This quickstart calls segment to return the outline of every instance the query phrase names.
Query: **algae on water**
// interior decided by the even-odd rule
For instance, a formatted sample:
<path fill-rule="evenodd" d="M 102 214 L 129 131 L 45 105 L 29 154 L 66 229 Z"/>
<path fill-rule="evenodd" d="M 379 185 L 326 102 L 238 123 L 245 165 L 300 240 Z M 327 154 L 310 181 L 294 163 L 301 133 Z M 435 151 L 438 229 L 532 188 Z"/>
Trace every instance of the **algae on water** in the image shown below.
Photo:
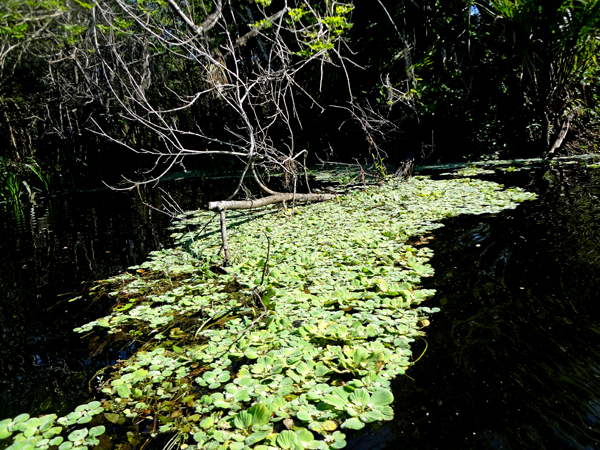
<path fill-rule="evenodd" d="M 119 300 L 110 315 L 75 329 L 83 334 L 98 330 L 123 333 L 145 344 L 138 352 L 104 374 L 100 387 L 106 417 L 127 417 L 148 433 L 175 432 L 180 443 L 203 449 L 324 449 L 345 447 L 346 432 L 393 418 L 391 380 L 404 373 L 414 361 L 410 344 L 425 334 L 420 327 L 435 310 L 421 304 L 435 292 L 420 287 L 420 278 L 434 274 L 429 262 L 431 250 L 406 244 L 410 236 L 421 235 L 441 226 L 440 220 L 462 214 L 495 213 L 534 198 L 534 194 L 475 179 L 462 178 L 438 181 L 416 176 L 405 182 L 390 181 L 381 187 L 340 197 L 333 201 L 296 208 L 296 214 L 273 207 L 247 212 L 228 211 L 229 245 L 232 255 L 231 267 L 221 270 L 220 229 L 213 213 L 198 211 L 185 214 L 173 225 L 178 247 L 153 253 L 148 261 L 130 272 L 99 283 L 96 290 L 113 295 Z"/>

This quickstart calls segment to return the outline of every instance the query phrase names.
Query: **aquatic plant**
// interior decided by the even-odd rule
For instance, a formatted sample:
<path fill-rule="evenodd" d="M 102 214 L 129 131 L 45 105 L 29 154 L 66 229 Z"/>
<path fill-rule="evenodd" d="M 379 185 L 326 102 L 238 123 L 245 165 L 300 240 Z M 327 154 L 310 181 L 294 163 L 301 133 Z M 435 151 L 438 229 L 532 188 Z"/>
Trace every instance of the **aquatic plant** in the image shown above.
<path fill-rule="evenodd" d="M 41 182 L 45 190 L 49 190 L 47 175 L 43 173 L 39 165 L 33 157 L 25 158 L 21 161 L 10 161 L 0 157 L 0 198 L 7 201 L 18 203 L 21 195 L 26 191 L 30 199 L 34 198 L 36 192 L 39 191 L 30 185 L 27 180 L 33 174 L 37 180 Z"/>
<path fill-rule="evenodd" d="M 406 371 L 412 363 L 411 343 L 425 335 L 421 328 L 436 309 L 421 305 L 435 291 L 420 288 L 420 278 L 434 274 L 428 262 L 433 252 L 421 245 L 408 245 L 408 239 L 442 226 L 439 220 L 465 213 L 494 213 L 535 197 L 530 193 L 471 178 L 435 181 L 418 176 L 404 183 L 389 182 L 382 187 L 346 195 L 328 203 L 296 208 L 296 213 L 271 207 L 258 211 L 228 212 L 229 244 L 232 252 L 231 267 L 221 268 L 219 225 L 211 212 L 197 211 L 184 214 L 173 226 L 179 247 L 154 252 L 148 261 L 126 273 L 98 283 L 91 294 L 115 296 L 116 302 L 111 314 L 75 329 L 81 333 L 93 332 L 122 333 L 144 344 L 136 354 L 99 375 L 99 388 L 106 400 L 101 404 L 109 421 L 122 417 L 132 419 L 150 434 L 176 432 L 180 443 L 188 437 L 192 448 L 225 449 L 309 448 L 314 449 L 341 448 L 346 445 L 346 430 L 358 430 L 369 424 L 392 419 L 390 380 Z"/>
<path fill-rule="evenodd" d="M 91 422 L 93 417 L 104 411 L 100 401 L 95 401 L 77 407 L 73 412 L 66 416 L 58 418 L 55 414 L 51 414 L 38 417 L 32 417 L 28 414 L 24 413 L 12 419 L 7 419 L 0 421 L 0 440 L 12 437 L 13 443 L 5 450 L 31 450 L 35 449 L 44 450 L 51 448 L 57 448 L 61 450 L 83 450 L 87 448 L 92 448 L 99 444 L 98 436 L 104 434 L 106 428 L 102 425 L 89 428 L 80 426 Z"/>

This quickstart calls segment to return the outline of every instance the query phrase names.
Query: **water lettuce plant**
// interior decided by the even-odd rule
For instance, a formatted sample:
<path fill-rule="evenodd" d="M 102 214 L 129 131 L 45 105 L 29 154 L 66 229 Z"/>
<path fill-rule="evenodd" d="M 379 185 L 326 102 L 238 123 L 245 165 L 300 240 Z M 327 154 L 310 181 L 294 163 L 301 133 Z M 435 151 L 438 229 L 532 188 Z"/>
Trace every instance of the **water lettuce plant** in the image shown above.
<path fill-rule="evenodd" d="M 80 426 L 91 422 L 94 417 L 104 411 L 100 401 L 95 401 L 79 406 L 67 416 L 58 418 L 54 413 L 38 417 L 31 417 L 26 412 L 12 419 L 7 419 L 0 421 L 0 441 L 12 437 L 12 444 L 8 446 L 6 450 L 46 450 L 50 448 L 57 448 L 61 450 L 84 450 L 97 446 L 99 442 L 98 437 L 105 433 L 105 427 L 101 425 L 92 427 Z"/>
<path fill-rule="evenodd" d="M 434 274 L 428 262 L 433 253 L 423 245 L 408 245 L 409 237 L 423 235 L 442 225 L 439 220 L 465 213 L 495 213 L 535 197 L 530 193 L 471 178 L 436 181 L 421 176 L 401 183 L 390 181 L 381 187 L 341 196 L 334 201 L 288 210 L 271 207 L 256 211 L 228 212 L 229 245 L 232 255 L 230 268 L 222 268 L 220 228 L 212 213 L 201 211 L 186 212 L 173 226 L 178 246 L 153 253 L 148 261 L 121 275 L 99 282 L 92 293 L 113 296 L 116 302 L 111 314 L 75 329 L 80 333 L 119 333 L 142 343 L 140 351 L 101 374 L 97 387 L 104 399 L 101 405 L 106 419 L 129 418 L 146 436 L 170 432 L 191 449 L 315 449 L 344 448 L 347 432 L 393 418 L 391 380 L 405 372 L 413 362 L 411 343 L 425 335 L 421 328 L 436 309 L 421 304 L 435 292 L 421 287 L 420 278 Z M 75 441 L 78 447 L 86 446 L 84 437 Z"/>

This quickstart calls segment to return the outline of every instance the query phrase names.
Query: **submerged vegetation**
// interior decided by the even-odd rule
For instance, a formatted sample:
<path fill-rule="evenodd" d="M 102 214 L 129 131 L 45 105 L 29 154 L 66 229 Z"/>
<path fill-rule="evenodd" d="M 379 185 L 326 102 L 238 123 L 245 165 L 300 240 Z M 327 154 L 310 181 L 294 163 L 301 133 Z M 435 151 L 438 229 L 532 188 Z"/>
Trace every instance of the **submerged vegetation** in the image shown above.
<path fill-rule="evenodd" d="M 114 296 L 117 300 L 111 314 L 75 329 L 81 333 L 107 333 L 135 339 L 141 345 L 134 355 L 97 375 L 97 388 L 101 393 L 103 414 L 89 424 L 135 422 L 136 431 L 128 433 L 130 444 L 135 446 L 160 433 L 172 433 L 172 443 L 210 449 L 275 448 L 343 448 L 346 444 L 346 433 L 393 418 L 391 381 L 415 363 L 410 343 L 423 338 L 429 316 L 437 310 L 421 305 L 434 291 L 420 288 L 420 278 L 432 275 L 425 234 L 442 225 L 438 221 L 461 214 L 496 213 L 535 196 L 519 189 L 505 189 L 494 183 L 466 178 L 436 181 L 419 176 L 401 184 L 392 180 L 381 187 L 341 196 L 330 202 L 289 210 L 270 208 L 243 213 L 229 212 L 229 244 L 232 254 L 231 267 L 221 268 L 219 224 L 210 212 L 197 211 L 184 214 L 174 225 L 178 247 L 155 252 L 147 262 L 125 274 L 98 283 L 90 294 Z M 2 438 L 12 437 L 11 450 L 58 445 L 58 441 L 46 442 L 43 433 L 22 432 L 15 419 L 1 424 Z M 420 235 L 419 241 L 409 246 L 408 239 Z M 68 441 L 57 446 L 61 450 L 71 448 Z"/>

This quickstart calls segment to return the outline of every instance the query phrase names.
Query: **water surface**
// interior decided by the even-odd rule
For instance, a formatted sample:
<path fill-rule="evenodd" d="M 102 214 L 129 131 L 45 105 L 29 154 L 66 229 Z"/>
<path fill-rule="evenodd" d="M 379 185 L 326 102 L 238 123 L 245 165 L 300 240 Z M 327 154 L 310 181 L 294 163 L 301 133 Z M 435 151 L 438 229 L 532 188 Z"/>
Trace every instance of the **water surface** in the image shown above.
<path fill-rule="evenodd" d="M 9 204 L 0 205 L 0 384 L 0 420 L 26 412 L 34 415 L 53 412 L 62 415 L 89 398 L 88 382 L 97 370 L 129 354 L 133 343 L 125 341 L 114 342 L 102 348 L 72 332 L 73 328 L 106 314 L 110 305 L 110 299 L 92 304 L 88 299 L 72 302 L 68 301 L 85 293 L 93 281 L 117 274 L 145 260 L 149 252 L 170 244 L 169 229 L 170 217 L 157 211 L 166 207 L 172 211 L 175 203 L 186 209 L 200 208 L 213 190 L 203 179 L 188 179 L 181 182 L 163 183 L 160 187 L 130 191 L 115 191 L 108 189 L 68 194 L 36 199 L 36 204 L 25 204 L 19 208 Z M 172 197 L 162 198 L 167 191 Z"/>
<path fill-rule="evenodd" d="M 433 317 L 428 332 L 426 353 L 420 361 L 395 383 L 396 418 L 387 435 L 391 442 L 379 447 L 393 449 L 599 449 L 600 443 L 600 174 L 572 167 L 561 174 L 557 171 L 542 178 L 542 173 L 516 175 L 506 182 L 524 185 L 539 192 L 540 199 L 495 216 L 464 216 L 448 222 L 446 227 L 435 231 L 430 245 L 436 252 L 431 262 L 436 276 L 425 281 L 426 287 L 439 290 L 428 306 L 439 306 L 442 311 Z M 425 341 L 415 346 L 416 356 L 425 350 Z"/>

